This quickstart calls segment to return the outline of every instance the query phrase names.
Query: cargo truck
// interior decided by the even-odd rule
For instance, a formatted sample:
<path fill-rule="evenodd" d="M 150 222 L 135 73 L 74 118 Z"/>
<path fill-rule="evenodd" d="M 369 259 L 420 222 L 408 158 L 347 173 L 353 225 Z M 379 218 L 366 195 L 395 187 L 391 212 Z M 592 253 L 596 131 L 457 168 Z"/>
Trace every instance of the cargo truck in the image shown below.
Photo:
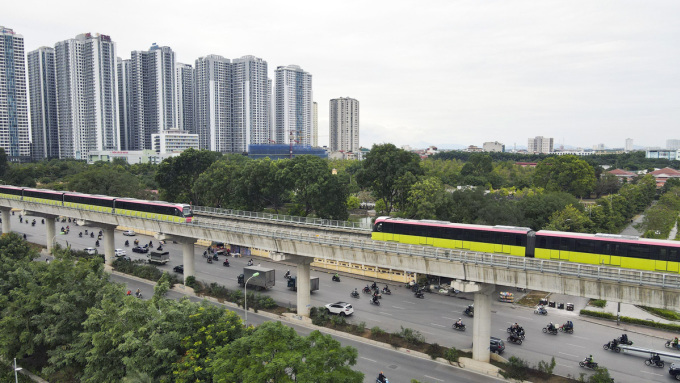
<path fill-rule="evenodd" d="M 319 290 L 320 283 L 319 278 L 320 277 L 311 277 L 310 280 L 310 293 Z M 289 278 L 287 283 L 287 287 L 294 291 L 297 291 L 297 282 L 296 284 L 297 279 L 296 277 L 293 277 Z"/>
<path fill-rule="evenodd" d="M 272 288 L 275 284 L 275 270 L 269 268 L 257 266 L 248 266 L 244 268 L 244 272 L 238 276 L 238 283 L 243 287 L 248 280 L 248 287 L 254 287 L 258 290 L 263 289 L 267 289 Z M 257 277 L 250 279 L 255 273 L 260 273 Z"/>
<path fill-rule="evenodd" d="M 147 255 L 148 259 L 148 263 L 153 264 L 158 264 L 163 265 L 169 262 L 169 252 L 158 252 L 152 251 Z"/>

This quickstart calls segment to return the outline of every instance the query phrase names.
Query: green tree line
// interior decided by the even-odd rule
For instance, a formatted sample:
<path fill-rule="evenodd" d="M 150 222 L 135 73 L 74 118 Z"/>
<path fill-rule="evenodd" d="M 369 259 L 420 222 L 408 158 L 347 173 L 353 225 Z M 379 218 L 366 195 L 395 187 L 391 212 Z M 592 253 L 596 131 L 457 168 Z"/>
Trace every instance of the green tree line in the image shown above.
<path fill-rule="evenodd" d="M 110 282 L 99 258 L 75 258 L 69 249 L 59 249 L 55 260 L 49 263 L 35 261 L 37 253 L 17 234 L 5 234 L 0 237 L 0 353 L 7 361 L 15 357 L 27 365 L 31 365 L 51 382 L 306 382 L 363 382 L 363 374 L 352 369 L 357 360 L 357 349 L 341 346 L 338 341 L 317 331 L 303 337 L 279 322 L 268 322 L 260 326 L 246 328 L 235 313 L 205 302 L 194 303 L 185 298 L 178 301 L 163 298 L 170 287 L 166 273 L 159 281 L 150 301 L 126 295 L 122 285 Z"/>

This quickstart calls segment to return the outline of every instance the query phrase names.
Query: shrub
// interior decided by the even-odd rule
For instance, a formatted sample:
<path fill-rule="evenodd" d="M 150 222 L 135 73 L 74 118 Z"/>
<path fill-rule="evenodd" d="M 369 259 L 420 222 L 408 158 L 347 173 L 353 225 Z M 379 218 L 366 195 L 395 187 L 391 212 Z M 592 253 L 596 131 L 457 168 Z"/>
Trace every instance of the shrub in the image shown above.
<path fill-rule="evenodd" d="M 621 322 L 634 324 L 643 325 L 651 327 L 665 329 L 675 331 L 680 331 L 680 325 L 676 324 L 669 324 L 657 322 L 635 318 L 625 317 L 627 316 L 621 316 L 620 319 Z M 579 314 L 583 315 L 613 320 L 616 320 L 616 316 L 612 314 L 586 310 L 581 310 Z"/>
<path fill-rule="evenodd" d="M 680 315 L 677 311 L 656 308 L 644 306 L 638 306 L 644 309 L 644 310 L 668 320 L 672 320 L 675 321 L 680 320 Z"/>
<path fill-rule="evenodd" d="M 379 335 L 386 334 L 384 333 L 386 332 L 379 327 L 377 326 L 370 328 L 371 336 L 376 337 L 381 336 Z"/>
<path fill-rule="evenodd" d="M 536 368 L 538 371 L 546 375 L 552 375 L 555 367 L 556 366 L 556 362 L 554 357 L 554 355 L 549 363 L 542 360 L 540 361 L 539 362 Z"/>
<path fill-rule="evenodd" d="M 405 340 L 409 344 L 414 345 L 418 345 L 424 343 L 425 339 L 423 335 L 418 331 L 408 328 L 401 327 L 401 332 L 394 334 Z"/>
<path fill-rule="evenodd" d="M 529 368 L 527 362 L 526 362 L 520 358 L 514 357 L 513 355 L 505 365 L 505 370 L 500 371 L 500 373 L 504 378 L 508 379 L 525 380 L 527 377 Z"/>
<path fill-rule="evenodd" d="M 198 287 L 198 284 L 196 279 L 195 276 L 188 276 L 185 281 L 185 285 L 190 288 L 195 289 Z"/>
<path fill-rule="evenodd" d="M 363 321 L 356 325 L 356 329 L 357 333 L 362 334 L 364 333 L 366 327 L 366 323 Z"/>
<path fill-rule="evenodd" d="M 590 301 L 589 304 L 596 307 L 603 308 L 606 306 L 607 301 L 605 300 L 598 299 L 594 299 Z"/>
<path fill-rule="evenodd" d="M 310 317 L 314 325 L 321 326 L 325 326 L 330 319 L 325 307 L 312 307 L 310 311 Z"/>
<path fill-rule="evenodd" d="M 443 357 L 450 362 L 458 362 L 458 360 L 460 356 L 460 352 L 454 347 L 448 348 L 450 349 L 445 350 Z"/>
<path fill-rule="evenodd" d="M 331 316 L 330 317 L 330 321 L 333 326 L 336 327 L 344 326 L 347 323 L 344 317 L 337 315 L 333 315 Z"/>
<path fill-rule="evenodd" d="M 431 343 L 433 344 L 429 344 L 425 352 L 425 353 L 429 355 L 433 360 L 439 357 L 442 357 L 447 349 L 441 346 L 436 343 Z"/>

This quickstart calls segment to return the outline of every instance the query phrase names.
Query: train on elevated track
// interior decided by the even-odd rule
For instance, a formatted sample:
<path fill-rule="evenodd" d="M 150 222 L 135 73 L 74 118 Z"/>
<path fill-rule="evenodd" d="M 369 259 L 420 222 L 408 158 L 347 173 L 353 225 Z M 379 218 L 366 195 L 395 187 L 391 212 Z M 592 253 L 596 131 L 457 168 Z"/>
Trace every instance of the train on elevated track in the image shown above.
<path fill-rule="evenodd" d="M 130 198 L 120 198 L 101 195 L 95 195 L 73 192 L 55 191 L 51 190 L 3 185 L 0 188 L 0 198 L 60 206 L 113 214 L 175 222 L 192 222 L 193 214 L 191 206 L 187 204 L 173 203 L 161 201 L 149 201 Z"/>
<path fill-rule="evenodd" d="M 618 267 L 632 269 L 674 273 L 679 273 L 680 257 L 680 241 L 660 240 L 609 234 L 589 234 L 551 231 L 543 230 L 535 231 L 529 228 L 508 226 L 493 226 L 453 223 L 444 221 L 424 220 L 415 220 L 386 217 L 380 217 L 375 220 L 372 231 L 372 240 L 397 242 L 401 243 L 480 252 L 501 254 L 541 259 Z"/>

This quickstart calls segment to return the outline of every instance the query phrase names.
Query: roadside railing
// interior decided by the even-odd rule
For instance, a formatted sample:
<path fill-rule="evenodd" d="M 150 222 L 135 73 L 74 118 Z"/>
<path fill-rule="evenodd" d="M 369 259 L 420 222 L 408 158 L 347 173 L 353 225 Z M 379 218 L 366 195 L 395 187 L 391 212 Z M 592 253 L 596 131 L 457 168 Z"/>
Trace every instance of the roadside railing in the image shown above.
<path fill-rule="evenodd" d="M 300 224 L 313 226 L 348 229 L 364 231 L 371 231 L 371 224 L 367 222 L 356 222 L 305 217 L 268 213 L 216 208 L 200 206 L 193 206 L 192 208 L 194 213 L 209 214 L 213 215 L 246 218 L 287 223 Z"/>

